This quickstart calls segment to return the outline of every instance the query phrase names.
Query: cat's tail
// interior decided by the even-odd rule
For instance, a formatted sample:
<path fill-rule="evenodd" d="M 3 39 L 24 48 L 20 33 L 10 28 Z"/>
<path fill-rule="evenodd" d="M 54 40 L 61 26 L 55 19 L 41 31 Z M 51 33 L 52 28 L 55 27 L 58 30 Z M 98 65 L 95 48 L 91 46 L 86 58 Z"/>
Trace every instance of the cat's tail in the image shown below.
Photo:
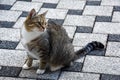
<path fill-rule="evenodd" d="M 100 49 L 104 49 L 104 45 L 100 42 L 94 41 L 91 42 L 86 45 L 86 46 L 79 50 L 75 52 L 76 56 L 75 57 L 75 61 L 77 59 L 82 55 L 86 55 L 86 54 L 91 52 L 91 51 Z"/>

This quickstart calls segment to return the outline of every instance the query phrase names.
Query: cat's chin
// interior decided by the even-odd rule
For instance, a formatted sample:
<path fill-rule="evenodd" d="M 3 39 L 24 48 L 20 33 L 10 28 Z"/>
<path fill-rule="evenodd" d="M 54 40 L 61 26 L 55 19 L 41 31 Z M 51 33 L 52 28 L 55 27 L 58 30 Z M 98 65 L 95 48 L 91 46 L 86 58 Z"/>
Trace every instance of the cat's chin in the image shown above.
<path fill-rule="evenodd" d="M 36 74 L 44 74 L 45 72 L 45 70 L 37 69 Z"/>
<path fill-rule="evenodd" d="M 22 68 L 23 69 L 27 70 L 31 68 L 32 67 L 30 67 L 26 64 L 24 64 Z"/>

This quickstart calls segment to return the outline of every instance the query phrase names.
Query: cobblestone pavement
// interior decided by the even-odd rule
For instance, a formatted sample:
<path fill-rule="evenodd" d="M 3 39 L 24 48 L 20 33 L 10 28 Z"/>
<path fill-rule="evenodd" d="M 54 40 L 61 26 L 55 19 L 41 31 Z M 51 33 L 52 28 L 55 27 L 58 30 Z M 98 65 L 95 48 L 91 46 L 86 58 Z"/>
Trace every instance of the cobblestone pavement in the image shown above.
<path fill-rule="evenodd" d="M 58 80 L 120 80 L 120 0 L 31 0 L 0 0 L 0 80 L 34 80 L 38 79 L 39 80 L 43 79 Z M 81 58 L 74 62 L 74 65 L 55 72 L 51 72 L 47 71 L 45 74 L 41 75 L 36 75 L 36 73 L 35 73 L 38 61 L 34 61 L 33 67 L 35 67 L 33 69 L 29 70 L 22 70 L 22 66 L 24 63 L 26 57 L 26 53 L 20 42 L 20 28 L 22 25 L 24 20 L 28 13 L 32 8 L 35 8 L 38 13 L 41 13 L 47 10 L 48 10 L 48 14 L 46 15 L 47 19 L 51 19 L 62 25 L 66 30 L 67 31 L 69 36 L 73 39 L 73 45 L 75 46 L 75 50 L 79 49 L 86 45 L 89 42 L 94 41 L 98 41 L 102 42 L 105 46 L 105 50 L 100 50 L 94 51 Z"/>

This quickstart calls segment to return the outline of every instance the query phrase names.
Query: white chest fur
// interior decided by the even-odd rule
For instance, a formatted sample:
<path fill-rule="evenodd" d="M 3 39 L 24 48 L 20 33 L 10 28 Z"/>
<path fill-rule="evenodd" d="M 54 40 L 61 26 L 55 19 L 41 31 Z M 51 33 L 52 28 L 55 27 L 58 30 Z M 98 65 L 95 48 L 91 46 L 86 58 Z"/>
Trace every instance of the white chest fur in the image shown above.
<path fill-rule="evenodd" d="M 36 38 L 45 32 L 36 31 L 38 30 L 32 32 L 28 32 L 23 25 L 21 32 L 22 39 L 21 40 L 22 45 L 24 46 L 28 53 L 28 55 L 29 55 L 34 58 L 39 59 L 38 56 L 33 53 L 30 52 L 27 48 L 26 44 L 32 40 Z"/>

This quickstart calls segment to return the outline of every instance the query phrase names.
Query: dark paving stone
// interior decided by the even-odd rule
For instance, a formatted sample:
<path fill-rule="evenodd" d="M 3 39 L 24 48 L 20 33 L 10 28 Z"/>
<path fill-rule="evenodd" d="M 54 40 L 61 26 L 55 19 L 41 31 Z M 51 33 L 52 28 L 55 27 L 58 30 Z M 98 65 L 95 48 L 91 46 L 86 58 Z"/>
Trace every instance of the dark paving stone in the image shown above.
<path fill-rule="evenodd" d="M 70 10 L 72 9 L 68 10 L 68 13 L 66 14 L 73 15 L 82 15 L 82 12 L 84 11 L 80 10 Z"/>
<path fill-rule="evenodd" d="M 18 1 L 24 1 L 31 2 L 33 0 L 15 0 Z"/>
<path fill-rule="evenodd" d="M 14 67 L 2 66 L 2 69 L 0 71 L 0 76 L 11 77 L 17 77 L 19 74 L 22 68 L 18 67 Z"/>
<path fill-rule="evenodd" d="M 27 17 L 28 13 L 28 12 L 23 11 L 21 15 L 19 16 L 22 17 Z"/>
<path fill-rule="evenodd" d="M 91 33 L 92 32 L 92 28 L 91 27 L 87 27 L 77 26 L 76 32 L 79 33 Z"/>
<path fill-rule="evenodd" d="M 102 75 L 100 80 L 120 80 L 120 75 L 114 75 L 104 74 Z"/>
<path fill-rule="evenodd" d="M 48 22 L 52 21 L 56 23 L 57 24 L 62 25 L 64 21 L 65 20 L 59 19 L 49 19 Z"/>
<path fill-rule="evenodd" d="M 13 6 L 11 5 L 0 4 L 0 10 L 8 10 Z"/>
<path fill-rule="evenodd" d="M 92 51 L 86 55 L 93 55 L 100 56 L 104 56 L 105 54 L 105 50 L 104 49 L 102 50 L 96 50 Z"/>
<path fill-rule="evenodd" d="M 49 3 L 43 3 L 42 8 L 56 8 L 57 4 Z"/>
<path fill-rule="evenodd" d="M 109 34 L 108 39 L 108 41 L 120 41 L 120 34 Z"/>
<path fill-rule="evenodd" d="M 10 22 L 4 21 L 0 21 L 0 28 L 12 28 L 15 23 L 16 22 Z"/>
<path fill-rule="evenodd" d="M 114 6 L 113 11 L 120 11 L 120 6 Z"/>
<path fill-rule="evenodd" d="M 45 74 L 39 75 L 37 78 L 37 80 L 44 80 L 42 79 L 47 80 L 57 80 L 59 76 L 61 71 L 57 71 L 53 72 L 47 71 L 49 72 L 45 72 Z"/>
<path fill-rule="evenodd" d="M 74 71 L 72 72 L 76 71 L 74 72 L 80 72 L 82 70 L 82 66 L 83 64 L 78 62 L 74 62 L 73 65 L 72 65 L 68 67 L 63 68 L 62 71 Z"/>
<path fill-rule="evenodd" d="M 15 49 L 19 42 L 6 41 L 0 41 L 0 49 Z"/>
<path fill-rule="evenodd" d="M 87 0 L 86 5 L 94 5 L 92 6 L 96 5 L 100 5 L 101 3 L 101 1 L 88 1 Z"/>
<path fill-rule="evenodd" d="M 107 16 L 96 16 L 96 20 L 94 21 L 99 22 L 111 22 L 112 18 L 113 17 Z"/>

